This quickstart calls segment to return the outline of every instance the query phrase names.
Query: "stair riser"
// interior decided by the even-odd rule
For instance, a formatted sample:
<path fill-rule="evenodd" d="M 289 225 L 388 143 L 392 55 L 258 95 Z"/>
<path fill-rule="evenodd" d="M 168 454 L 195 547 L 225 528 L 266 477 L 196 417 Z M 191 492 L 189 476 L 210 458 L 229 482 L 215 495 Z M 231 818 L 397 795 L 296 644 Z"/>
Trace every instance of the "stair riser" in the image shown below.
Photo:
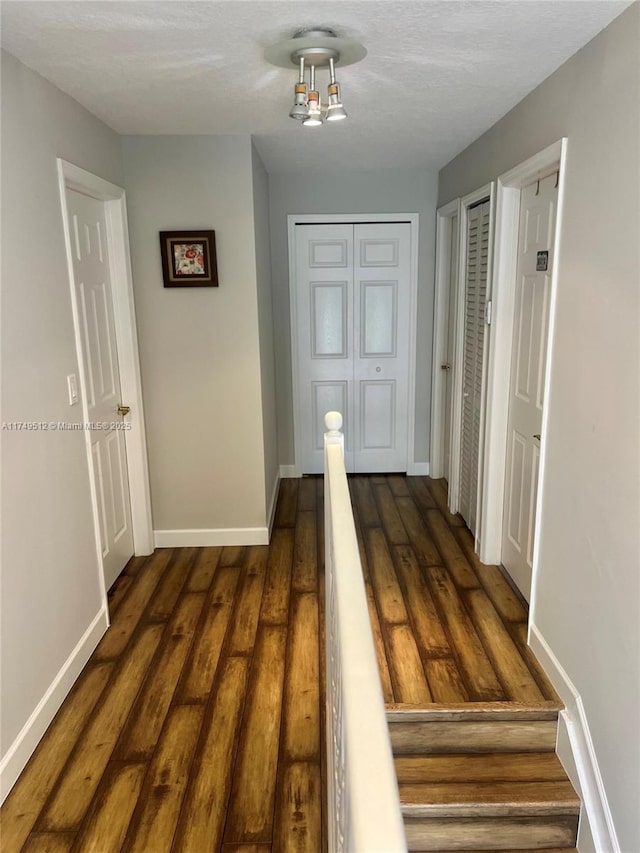
<path fill-rule="evenodd" d="M 389 722 L 389 728 L 393 751 L 395 755 L 425 753 L 513 752 L 539 752 L 554 751 L 556 746 L 557 724 L 551 720 L 532 721 L 489 721 L 467 722 L 452 721 L 424 722 L 420 721 L 406 722 Z"/>
<path fill-rule="evenodd" d="M 438 851 L 444 853 L 451 851 L 493 850 L 497 851 L 532 850 L 546 850 L 550 848 L 574 848 L 576 842 L 578 818 L 572 815 L 564 816 L 521 818 L 467 818 L 461 819 L 429 818 L 405 819 L 405 829 L 409 851 Z"/>

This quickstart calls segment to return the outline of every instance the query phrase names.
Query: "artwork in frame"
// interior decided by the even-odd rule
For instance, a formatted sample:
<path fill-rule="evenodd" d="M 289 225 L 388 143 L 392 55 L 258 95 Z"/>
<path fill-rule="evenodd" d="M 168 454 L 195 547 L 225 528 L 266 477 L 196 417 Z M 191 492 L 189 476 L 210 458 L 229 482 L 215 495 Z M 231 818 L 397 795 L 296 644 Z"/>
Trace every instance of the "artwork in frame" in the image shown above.
<path fill-rule="evenodd" d="M 164 287 L 218 287 L 218 280 L 215 235 L 214 230 L 194 230 L 190 231 L 160 231 L 160 239 Z"/>

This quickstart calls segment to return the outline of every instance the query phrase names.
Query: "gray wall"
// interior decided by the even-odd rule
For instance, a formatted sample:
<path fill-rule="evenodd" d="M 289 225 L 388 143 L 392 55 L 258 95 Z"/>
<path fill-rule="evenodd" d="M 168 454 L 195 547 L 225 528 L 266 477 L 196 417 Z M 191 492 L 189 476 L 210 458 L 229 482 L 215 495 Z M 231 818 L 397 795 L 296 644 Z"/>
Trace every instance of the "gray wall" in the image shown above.
<path fill-rule="evenodd" d="M 557 259 L 558 281 L 556 322 L 552 342 L 552 380 L 547 399 L 549 415 L 538 572 L 534 582 L 532 619 L 581 694 L 622 851 L 640 851 L 640 776 L 639 619 L 640 585 L 639 328 L 638 199 L 640 6 L 635 4 L 440 173 L 440 204 L 479 187 L 563 136 L 569 140 L 561 243 Z"/>
<path fill-rule="evenodd" d="M 279 475 L 279 464 L 278 457 L 275 371 L 270 244 L 268 177 L 257 150 L 252 145 L 253 190 L 256 270 L 260 348 L 260 365 L 261 381 L 266 505 L 269 512 L 275 482 Z"/>
<path fill-rule="evenodd" d="M 150 467 L 154 529 L 159 530 L 264 527 L 266 522 L 260 357 L 259 346 L 251 140 L 249 136 L 136 136 L 123 139 L 133 270 Z M 163 288 L 159 249 L 159 230 L 215 229 L 220 288 Z"/>
<path fill-rule="evenodd" d="M 3 51 L 2 64 L 2 421 L 82 421 L 82 408 L 68 406 L 66 376 L 78 372 L 56 160 L 59 156 L 112 182 L 123 185 L 120 138 L 77 103 Z M 2 707 L 0 736 L 4 755 L 100 609 L 101 597 L 85 440 L 83 432 L 2 432 Z"/>
<path fill-rule="evenodd" d="M 294 464 L 294 452 L 287 221 L 287 214 L 380 213 L 420 213 L 420 223 L 417 364 L 416 385 L 415 462 L 427 462 L 429 457 L 430 395 L 431 377 L 434 275 L 435 213 L 437 190 L 437 176 L 424 170 L 390 169 L 374 172 L 335 174 L 273 174 L 269 176 L 272 268 L 273 280 L 276 375 L 278 394 L 278 435 L 280 464 Z"/>

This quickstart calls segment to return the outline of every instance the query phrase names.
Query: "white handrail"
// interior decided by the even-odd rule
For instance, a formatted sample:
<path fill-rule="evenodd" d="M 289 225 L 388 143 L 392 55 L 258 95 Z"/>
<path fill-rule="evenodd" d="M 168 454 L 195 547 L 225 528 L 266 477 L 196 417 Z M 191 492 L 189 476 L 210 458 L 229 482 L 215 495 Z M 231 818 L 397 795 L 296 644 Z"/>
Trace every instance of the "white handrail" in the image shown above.
<path fill-rule="evenodd" d="M 328 791 L 328 853 L 406 853 L 407 848 L 401 814 L 399 796 L 372 633 L 344 462 L 344 442 L 341 413 L 329 412 L 325 417 L 325 467 L 324 490 L 325 512 L 327 761 Z"/>

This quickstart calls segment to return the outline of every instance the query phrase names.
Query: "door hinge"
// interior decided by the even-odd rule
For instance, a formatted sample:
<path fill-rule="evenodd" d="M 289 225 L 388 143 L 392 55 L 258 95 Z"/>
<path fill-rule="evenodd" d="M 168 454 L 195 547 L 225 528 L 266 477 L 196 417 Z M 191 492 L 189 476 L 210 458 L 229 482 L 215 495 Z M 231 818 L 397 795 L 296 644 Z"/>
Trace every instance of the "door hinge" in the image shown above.
<path fill-rule="evenodd" d="M 492 301 L 488 300 L 485 305 L 485 325 L 491 325 L 492 319 Z"/>

